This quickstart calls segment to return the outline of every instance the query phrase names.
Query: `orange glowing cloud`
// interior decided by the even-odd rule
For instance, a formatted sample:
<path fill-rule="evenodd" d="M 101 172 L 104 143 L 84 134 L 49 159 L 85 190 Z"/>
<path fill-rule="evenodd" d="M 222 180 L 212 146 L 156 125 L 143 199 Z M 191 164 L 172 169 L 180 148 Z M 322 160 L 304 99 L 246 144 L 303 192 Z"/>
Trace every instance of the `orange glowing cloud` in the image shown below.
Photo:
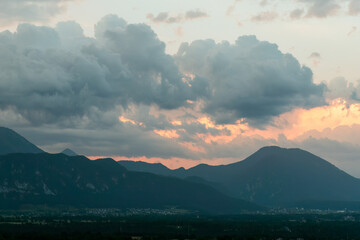
<path fill-rule="evenodd" d="M 202 139 L 207 143 L 215 142 L 220 143 L 227 143 L 231 141 L 237 137 L 235 136 L 237 136 L 249 128 L 247 124 L 241 123 L 244 120 L 239 120 L 234 124 L 217 125 L 217 124 L 208 117 L 202 117 L 196 120 L 203 125 L 208 129 L 211 128 L 219 130 L 226 130 L 230 131 L 231 134 L 223 134 L 215 136 L 214 136 L 210 134 L 197 134 L 198 137 Z"/>
<path fill-rule="evenodd" d="M 316 132 L 316 136 L 323 136 L 322 132 L 326 129 L 332 130 L 341 126 L 346 126 L 350 127 L 360 123 L 360 104 L 356 103 L 350 104 L 343 99 L 337 99 L 330 102 L 327 106 L 323 106 L 310 109 L 303 109 L 299 108 L 274 118 L 273 123 L 264 129 L 258 129 L 248 125 L 244 119 L 240 119 L 236 123 L 223 125 L 217 124 L 208 116 L 198 111 L 198 105 L 191 108 L 184 108 L 173 110 L 161 110 L 151 107 L 149 110 L 149 114 L 155 117 L 165 117 L 173 127 L 173 129 L 157 129 L 153 130 L 154 133 L 166 139 L 171 139 L 176 142 L 181 146 L 185 147 L 199 156 L 207 156 L 208 152 L 207 148 L 216 143 L 218 147 L 234 147 L 243 145 L 239 139 L 260 139 L 269 140 L 275 144 L 279 136 L 283 136 L 292 141 L 301 141 L 305 138 Z M 191 136 L 193 141 L 184 141 L 180 137 L 180 132 L 191 131 L 186 129 L 188 124 L 200 124 L 210 131 L 204 132 L 185 132 Z M 173 160 L 178 162 L 177 166 L 190 166 L 195 165 L 201 162 L 208 163 L 220 162 L 218 163 L 231 162 L 231 159 L 216 159 L 196 161 L 181 159 Z M 126 117 L 122 116 L 118 117 L 121 122 L 134 124 L 139 126 L 143 124 L 132 120 L 131 114 Z M 164 159 L 156 158 L 152 159 L 142 158 L 134 158 L 134 160 L 141 160 L 149 162 L 159 161 L 168 166 L 171 161 Z M 188 118 L 184 118 L 184 111 L 193 117 Z M 213 130 L 218 130 L 215 135 Z M 338 133 L 333 133 L 334 136 Z"/>
<path fill-rule="evenodd" d="M 349 104 L 343 99 L 337 99 L 330 102 L 328 106 L 317 107 L 308 110 L 304 109 L 296 109 L 288 113 L 283 114 L 274 120 L 274 126 L 270 126 L 264 130 L 251 129 L 243 134 L 249 136 L 257 134 L 266 138 L 276 138 L 281 133 L 289 139 L 295 139 L 306 132 L 313 130 L 322 131 L 328 128 L 333 129 L 339 126 L 350 126 L 360 122 L 360 104 L 357 103 L 353 104 Z"/>
<path fill-rule="evenodd" d="M 177 120 L 174 120 L 170 123 L 174 126 L 181 126 L 182 124 L 182 122 Z"/>
<path fill-rule="evenodd" d="M 285 136 L 288 139 L 294 140 L 309 131 L 313 130 L 322 131 L 328 128 L 333 129 L 339 126 L 351 126 L 360 123 L 360 104 L 356 103 L 350 105 L 343 99 L 337 99 L 330 102 L 328 106 L 317 107 L 310 109 L 296 109 L 290 112 L 282 114 L 274 119 L 274 124 L 264 129 L 259 129 L 251 127 L 241 119 L 235 124 L 218 125 L 208 117 L 204 116 L 198 118 L 196 121 L 206 126 L 206 128 L 211 128 L 221 130 L 228 130 L 231 134 L 222 134 L 214 136 L 209 133 L 196 134 L 197 137 L 208 144 L 215 142 L 219 144 L 225 144 L 231 142 L 239 135 L 249 137 L 261 137 L 267 139 L 277 139 L 280 134 Z M 197 149 L 192 146 L 191 149 Z"/>
<path fill-rule="evenodd" d="M 176 130 L 154 130 L 155 133 L 163 137 L 168 138 L 178 138 L 180 137 Z"/>
<path fill-rule="evenodd" d="M 142 126 L 144 124 L 140 122 L 141 123 L 138 123 L 133 120 L 126 118 L 123 116 L 119 116 L 118 118 L 120 122 L 126 123 L 130 123 L 134 125 L 138 125 Z"/>

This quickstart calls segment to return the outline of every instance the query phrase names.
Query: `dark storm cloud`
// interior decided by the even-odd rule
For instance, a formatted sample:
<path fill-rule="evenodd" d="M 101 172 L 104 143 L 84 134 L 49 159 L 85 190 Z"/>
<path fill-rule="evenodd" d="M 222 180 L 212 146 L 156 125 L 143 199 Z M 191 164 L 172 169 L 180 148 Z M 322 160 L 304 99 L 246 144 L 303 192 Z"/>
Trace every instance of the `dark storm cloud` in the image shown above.
<path fill-rule="evenodd" d="M 0 74 L 0 109 L 12 108 L 34 124 L 38 124 L 61 121 L 65 118 L 76 116 L 86 116 L 97 110 L 109 110 L 120 104 L 125 108 L 130 103 L 157 104 L 160 108 L 171 109 L 185 105 L 187 100 L 192 98 L 191 89 L 184 81 L 171 56 L 165 54 L 165 45 L 148 26 L 142 24 L 134 25 L 129 25 L 123 20 L 115 16 L 106 16 L 95 27 L 96 39 L 91 39 L 84 37 L 80 26 L 72 22 L 58 24 L 56 29 L 25 24 L 19 25 L 15 33 L 5 32 L 0 33 L 0 66 L 2 70 Z"/>
<path fill-rule="evenodd" d="M 224 42 L 217 44 L 212 40 L 205 40 L 195 41 L 190 44 L 183 44 L 178 53 L 176 59 L 182 71 L 207 79 L 212 93 L 205 101 L 203 111 L 212 116 L 219 123 L 232 123 L 239 119 L 244 118 L 253 125 L 260 126 L 269 123 L 273 117 L 297 107 L 308 108 L 324 104 L 323 94 L 324 86 L 314 84 L 311 70 L 301 65 L 292 55 L 281 53 L 276 45 L 259 41 L 253 36 L 239 37 L 235 44 Z"/>
<path fill-rule="evenodd" d="M 17 22 L 30 22 L 34 21 L 39 22 L 43 22 L 51 18 L 65 10 L 65 7 L 64 3 L 69 2 L 74 0 L 20 0 L 2 0 L 0 3 L 0 26 L 5 26 L 12 23 Z"/>
<path fill-rule="evenodd" d="M 152 132 L 146 132 L 134 126 L 119 124 L 110 128 L 92 129 L 82 129 L 66 128 L 60 129 L 58 126 L 15 128 L 18 132 L 42 148 L 47 151 L 56 153 L 68 147 L 80 154 L 91 156 L 113 156 L 136 157 L 155 157 L 166 158 L 177 157 L 191 159 L 197 159 L 197 154 L 184 147 L 180 146 L 176 141 L 163 138 Z"/>

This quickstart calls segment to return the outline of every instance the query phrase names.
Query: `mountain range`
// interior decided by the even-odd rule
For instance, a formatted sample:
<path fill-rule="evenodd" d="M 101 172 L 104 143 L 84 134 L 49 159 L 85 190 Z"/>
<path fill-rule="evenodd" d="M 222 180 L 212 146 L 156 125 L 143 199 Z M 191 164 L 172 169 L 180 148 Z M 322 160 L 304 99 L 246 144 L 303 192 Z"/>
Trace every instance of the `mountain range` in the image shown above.
<path fill-rule="evenodd" d="M 324 208 L 330 206 L 334 206 L 336 202 L 343 206 L 345 201 L 352 205 L 360 200 L 360 180 L 351 176 L 323 159 L 301 149 L 287 149 L 274 146 L 262 148 L 247 158 L 242 161 L 227 165 L 213 166 L 201 164 L 187 170 L 183 169 L 179 169 L 171 170 L 160 164 L 152 164 L 141 162 L 118 161 L 119 163 L 128 169 L 134 171 L 149 172 L 182 178 L 197 177 L 202 179 L 215 188 L 231 196 L 243 199 L 263 205 L 280 207 L 295 206 L 301 207 L 310 206 L 312 202 L 318 206 L 322 203 Z"/>
<path fill-rule="evenodd" d="M 13 153 L 0 156 L 0 208 L 7 209 L 17 208 L 26 205 L 69 206 L 81 208 L 154 208 L 175 207 L 188 210 L 214 214 L 229 214 L 240 213 L 244 211 L 254 211 L 264 209 L 255 204 L 228 196 L 207 185 L 172 177 L 166 177 L 149 173 L 144 173 L 129 171 L 112 159 L 100 159 L 92 161 L 83 156 L 69 156 L 65 154 L 52 154 L 44 153 Z M 7 145 L 17 145 L 18 141 L 9 141 Z"/>
<path fill-rule="evenodd" d="M 262 209 L 258 206 L 275 207 L 296 207 L 332 209 L 341 209 L 345 208 L 360 209 L 360 180 L 346 173 L 325 160 L 306 151 L 299 149 L 287 149 L 274 146 L 262 148 L 244 160 L 232 164 L 216 166 L 201 164 L 187 170 L 183 168 L 172 170 L 159 163 L 153 164 L 143 162 L 123 161 L 116 162 L 111 159 L 101 159 L 92 161 L 69 150 L 61 154 L 50 154 L 44 152 L 10 129 L 3 128 L 0 135 L 1 143 L 6 142 L 0 149 L 5 149 L 4 153 L 19 151 L 19 153 L 8 154 L 0 156 L 0 207 L 17 207 L 23 204 L 36 204 L 67 205 L 79 207 L 156 207 L 175 206 L 187 209 L 211 213 L 231 214 Z M 7 150 L 6 146 L 12 147 Z"/>

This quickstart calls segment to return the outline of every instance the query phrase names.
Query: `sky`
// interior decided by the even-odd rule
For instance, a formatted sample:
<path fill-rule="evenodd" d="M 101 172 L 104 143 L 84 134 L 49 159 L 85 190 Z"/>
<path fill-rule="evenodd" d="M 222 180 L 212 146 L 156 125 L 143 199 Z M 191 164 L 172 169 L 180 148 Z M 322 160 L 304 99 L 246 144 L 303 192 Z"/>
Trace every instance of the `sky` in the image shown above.
<path fill-rule="evenodd" d="M 162 163 L 170 168 L 189 167 L 202 163 L 217 165 L 240 161 L 262 147 L 270 145 L 301 148 L 316 154 L 356 177 L 360 177 L 360 2 L 356 0 L 140 0 L 14 0 L 0 2 L 0 125 L 12 128 L 46 151 L 55 153 L 69 147 L 76 152 L 94 158 L 108 156 L 118 159 L 128 159 Z"/>

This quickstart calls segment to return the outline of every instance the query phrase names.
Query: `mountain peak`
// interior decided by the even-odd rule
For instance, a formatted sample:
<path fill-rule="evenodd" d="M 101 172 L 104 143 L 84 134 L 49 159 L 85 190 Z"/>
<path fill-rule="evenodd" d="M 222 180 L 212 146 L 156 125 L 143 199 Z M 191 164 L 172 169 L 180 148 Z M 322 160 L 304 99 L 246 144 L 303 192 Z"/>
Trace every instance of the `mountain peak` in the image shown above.
<path fill-rule="evenodd" d="M 12 153 L 40 153 L 44 151 L 42 150 L 17 133 L 13 130 L 5 127 L 0 127 L 0 155 L 4 155 Z"/>
<path fill-rule="evenodd" d="M 261 148 L 256 152 L 268 152 L 266 153 L 273 152 L 280 152 L 295 151 L 299 151 L 306 152 L 306 151 L 299 148 L 285 148 L 278 146 L 274 145 L 272 146 L 266 146 Z"/>
<path fill-rule="evenodd" d="M 288 157 L 296 155 L 298 156 L 299 154 L 302 156 L 306 156 L 304 155 L 310 156 L 310 155 L 318 158 L 318 157 L 311 153 L 302 149 L 298 148 L 285 148 L 277 146 L 267 146 L 261 148 L 252 155 L 258 156 L 260 154 L 266 156 L 275 154 L 276 155 L 285 155 Z"/>
<path fill-rule="evenodd" d="M 67 149 L 64 149 L 61 153 L 66 155 L 69 156 L 77 156 L 78 154 L 70 149 L 69 148 L 65 148 Z"/>
<path fill-rule="evenodd" d="M 344 172 L 325 160 L 305 150 L 297 148 L 283 148 L 276 146 L 268 146 L 260 149 L 256 152 L 242 161 L 227 165 L 212 167 L 195 167 L 188 170 L 185 176 L 197 176 L 209 182 L 213 182 L 222 184 L 224 189 L 233 196 L 265 205 L 274 206 L 284 206 L 294 204 L 300 204 L 305 201 L 358 201 L 360 197 L 359 191 L 360 187 L 360 181 Z"/>

